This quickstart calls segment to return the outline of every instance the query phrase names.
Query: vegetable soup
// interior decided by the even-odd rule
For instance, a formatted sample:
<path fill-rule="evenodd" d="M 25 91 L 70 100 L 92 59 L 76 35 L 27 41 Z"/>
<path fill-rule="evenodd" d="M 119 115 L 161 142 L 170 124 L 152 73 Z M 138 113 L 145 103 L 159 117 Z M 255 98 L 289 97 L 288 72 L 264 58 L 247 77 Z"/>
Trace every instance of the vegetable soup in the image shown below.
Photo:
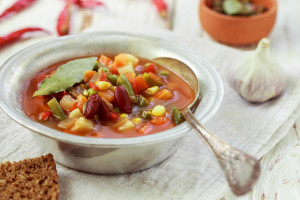
<path fill-rule="evenodd" d="M 79 58 L 52 65 L 38 73 L 30 80 L 25 85 L 21 95 L 21 103 L 23 111 L 33 120 L 38 122 L 44 125 L 69 134 L 91 137 L 106 138 L 121 138 L 142 136 L 159 132 L 172 128 L 180 124 L 183 120 L 180 110 L 192 103 L 195 97 L 194 91 L 184 79 L 170 70 L 145 59 L 141 59 L 129 54 L 122 53 L 115 56 L 102 55 L 98 57 Z"/>

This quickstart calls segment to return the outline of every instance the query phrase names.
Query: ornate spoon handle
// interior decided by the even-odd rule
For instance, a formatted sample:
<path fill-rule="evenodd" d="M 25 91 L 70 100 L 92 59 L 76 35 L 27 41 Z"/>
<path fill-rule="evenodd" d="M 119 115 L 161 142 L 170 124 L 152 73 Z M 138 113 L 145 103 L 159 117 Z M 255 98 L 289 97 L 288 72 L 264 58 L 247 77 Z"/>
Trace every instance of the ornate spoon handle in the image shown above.
<path fill-rule="evenodd" d="M 194 116 L 190 110 L 191 109 L 185 108 L 182 113 L 185 118 L 197 131 L 212 149 L 214 153 L 217 158 L 220 165 L 233 192 L 237 195 L 242 195 L 250 191 L 253 185 L 257 180 L 259 176 L 260 172 L 260 166 L 259 161 L 247 154 L 237 149 L 230 146 L 223 141 L 218 138 L 212 133 L 200 124 Z"/>

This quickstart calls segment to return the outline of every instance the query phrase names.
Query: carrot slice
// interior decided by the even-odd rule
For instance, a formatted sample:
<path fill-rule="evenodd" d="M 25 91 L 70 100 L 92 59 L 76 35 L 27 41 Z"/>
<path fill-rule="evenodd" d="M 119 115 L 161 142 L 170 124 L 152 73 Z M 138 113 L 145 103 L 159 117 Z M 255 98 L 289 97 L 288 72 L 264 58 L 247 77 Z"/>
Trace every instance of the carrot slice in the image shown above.
<path fill-rule="evenodd" d="M 99 59 L 99 62 L 102 64 L 107 66 L 113 62 L 114 61 L 110 58 L 104 55 L 101 55 Z"/>
<path fill-rule="evenodd" d="M 95 73 L 95 71 L 85 71 L 84 74 L 84 82 L 88 82 L 93 76 Z"/>
<path fill-rule="evenodd" d="M 162 117 L 156 117 L 151 119 L 150 122 L 152 124 L 157 125 L 161 125 L 166 124 L 169 120 L 169 118 L 165 116 L 160 116 Z"/>
<path fill-rule="evenodd" d="M 152 129 L 150 125 L 147 124 L 145 125 L 136 131 L 141 134 L 145 134 L 150 133 L 148 132 Z"/>
<path fill-rule="evenodd" d="M 129 73 L 125 74 L 125 76 L 128 80 L 133 87 L 133 85 L 136 77 L 135 73 Z"/>
<path fill-rule="evenodd" d="M 149 87 L 148 85 L 142 76 L 143 75 L 138 75 L 135 80 L 136 88 L 137 86 L 137 91 L 140 92 L 147 89 Z"/>
<path fill-rule="evenodd" d="M 156 93 L 154 97 L 161 100 L 168 100 L 172 99 L 174 95 L 168 90 L 166 89 L 164 89 Z"/>

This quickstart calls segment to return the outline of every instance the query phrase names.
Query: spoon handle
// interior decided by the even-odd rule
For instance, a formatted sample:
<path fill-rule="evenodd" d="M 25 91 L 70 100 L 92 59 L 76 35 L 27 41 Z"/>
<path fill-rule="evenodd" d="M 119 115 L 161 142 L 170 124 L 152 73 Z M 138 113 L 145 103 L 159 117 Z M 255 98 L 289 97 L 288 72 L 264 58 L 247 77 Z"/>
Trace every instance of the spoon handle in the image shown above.
<path fill-rule="evenodd" d="M 241 195 L 245 194 L 251 190 L 253 185 L 259 177 L 260 171 L 260 166 L 259 162 L 253 157 L 237 149 L 232 147 L 221 140 L 208 130 L 200 124 L 193 114 L 189 109 L 185 109 L 182 113 L 185 118 L 197 131 L 207 143 L 210 146 L 218 160 L 219 163 L 233 192 L 237 195 Z"/>

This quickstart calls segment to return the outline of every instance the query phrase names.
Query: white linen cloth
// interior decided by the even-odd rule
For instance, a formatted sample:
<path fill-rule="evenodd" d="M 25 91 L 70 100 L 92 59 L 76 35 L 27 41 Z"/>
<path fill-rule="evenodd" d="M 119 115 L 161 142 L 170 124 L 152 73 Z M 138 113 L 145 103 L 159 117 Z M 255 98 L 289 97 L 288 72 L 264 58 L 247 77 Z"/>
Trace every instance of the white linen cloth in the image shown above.
<path fill-rule="evenodd" d="M 130 200 L 139 199 L 152 200 L 186 200 L 207 200 L 220 199 L 229 188 L 213 155 L 201 139 L 192 131 L 184 138 L 180 149 L 170 158 L 159 165 L 147 170 L 131 174 L 111 176 L 89 174 L 76 171 L 57 164 L 60 188 L 60 199 L 98 199 L 113 200 L 117 199 Z M 243 57 L 242 52 L 210 41 L 198 38 L 189 38 L 183 35 L 177 35 L 167 31 L 148 29 L 135 26 L 122 22 L 107 21 L 91 28 L 87 31 L 118 30 L 136 32 L 153 35 L 189 48 L 205 58 L 214 65 L 222 77 L 225 88 L 225 94 L 223 102 L 218 112 L 206 125 L 212 132 L 232 145 L 260 158 L 264 154 L 278 142 L 286 133 L 300 114 L 300 83 L 299 79 L 300 69 L 295 67 L 285 68 L 289 78 L 288 85 L 283 94 L 278 98 L 263 104 L 253 104 L 247 102 L 228 86 L 226 79 L 226 73 L 228 68 L 239 59 Z M 1 111 L 0 116 L 0 160 L 18 160 L 30 157 L 38 156 L 49 152 L 42 152 L 29 131 L 18 124 Z M 11 54 L 22 47 L 17 45 L 12 48 L 3 50 L 0 56 L 0 64 Z"/>

